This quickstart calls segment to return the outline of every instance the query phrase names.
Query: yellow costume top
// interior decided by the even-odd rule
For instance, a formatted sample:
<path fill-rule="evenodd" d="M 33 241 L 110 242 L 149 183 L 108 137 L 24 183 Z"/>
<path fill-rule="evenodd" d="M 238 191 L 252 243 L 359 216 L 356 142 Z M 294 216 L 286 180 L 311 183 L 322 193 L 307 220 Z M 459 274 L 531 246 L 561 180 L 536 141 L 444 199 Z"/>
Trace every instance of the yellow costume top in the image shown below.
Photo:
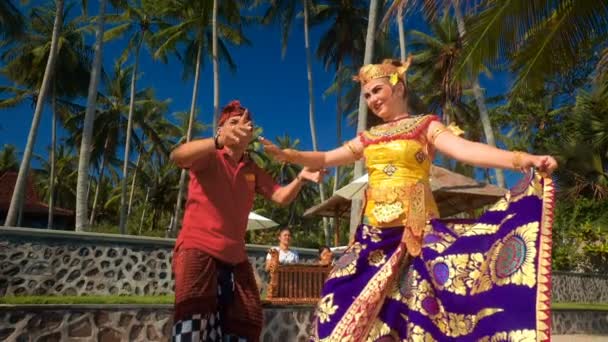
<path fill-rule="evenodd" d="M 365 148 L 363 152 L 369 177 L 364 214 L 364 222 L 376 227 L 388 227 L 405 226 L 403 239 L 410 255 L 417 256 L 420 252 L 423 232 L 428 220 L 439 216 L 437 206 L 433 198 L 430 183 L 430 171 L 432 159 L 424 133 L 431 122 L 439 119 L 434 114 L 417 117 L 410 117 L 374 127 L 368 131 L 364 132 L 359 136 Z"/>

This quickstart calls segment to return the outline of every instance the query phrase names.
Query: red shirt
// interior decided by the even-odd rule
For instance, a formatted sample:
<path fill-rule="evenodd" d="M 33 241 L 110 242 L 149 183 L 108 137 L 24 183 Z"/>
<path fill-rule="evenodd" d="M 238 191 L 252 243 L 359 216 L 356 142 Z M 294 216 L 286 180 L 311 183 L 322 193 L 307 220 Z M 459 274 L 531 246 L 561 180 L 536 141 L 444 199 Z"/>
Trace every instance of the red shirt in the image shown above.
<path fill-rule="evenodd" d="M 252 209 L 255 193 L 261 194 L 269 199 L 279 187 L 270 176 L 246 156 L 239 162 L 234 161 L 225 150 L 218 150 L 208 161 L 195 162 L 190 169 L 190 178 L 182 228 L 176 243 L 176 248 L 193 248 L 201 250 L 226 263 L 235 264 L 245 261 L 247 257 L 245 247 L 245 236 L 249 213 Z"/>

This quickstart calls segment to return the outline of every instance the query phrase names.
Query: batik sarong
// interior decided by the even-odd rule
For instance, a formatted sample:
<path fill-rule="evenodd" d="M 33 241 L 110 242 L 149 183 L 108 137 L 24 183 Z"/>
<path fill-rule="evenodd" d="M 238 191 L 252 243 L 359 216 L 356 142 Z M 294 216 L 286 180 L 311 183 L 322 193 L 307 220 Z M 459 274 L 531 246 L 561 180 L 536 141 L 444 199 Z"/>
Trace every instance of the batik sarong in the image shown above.
<path fill-rule="evenodd" d="M 224 264 L 198 249 L 178 249 L 173 255 L 173 264 L 175 283 L 175 301 L 174 322 L 172 336 L 172 341 L 222 341 L 227 336 L 234 336 L 236 341 L 259 341 L 263 320 L 261 303 L 251 264 L 246 261 L 233 266 Z"/>
<path fill-rule="evenodd" d="M 380 229 L 366 225 L 359 225 L 353 244 L 337 262 L 326 282 L 316 311 L 312 341 L 542 341 L 550 339 L 551 232 L 553 215 L 554 193 L 551 179 L 528 173 L 524 179 L 504 197 L 476 220 L 431 220 L 424 235 L 422 254 L 412 259 L 401 242 L 403 227 L 385 228 Z"/>

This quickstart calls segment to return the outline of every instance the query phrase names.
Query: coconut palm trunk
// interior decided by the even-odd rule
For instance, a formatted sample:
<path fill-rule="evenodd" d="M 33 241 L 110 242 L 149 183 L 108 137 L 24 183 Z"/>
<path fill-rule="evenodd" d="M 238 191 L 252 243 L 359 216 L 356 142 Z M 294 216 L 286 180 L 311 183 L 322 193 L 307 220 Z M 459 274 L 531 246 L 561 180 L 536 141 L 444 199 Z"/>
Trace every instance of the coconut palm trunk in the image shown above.
<path fill-rule="evenodd" d="M 398 9 L 397 20 L 399 38 L 400 48 L 400 56 L 402 61 L 405 61 L 407 57 L 406 54 L 406 43 L 405 39 L 404 18 L 404 14 L 403 12 L 404 6 L 400 5 Z"/>
<path fill-rule="evenodd" d="M 306 56 L 309 99 L 309 120 L 313 150 L 317 151 L 318 149 L 315 119 L 315 107 L 313 87 L 312 62 L 309 38 L 309 7 L 308 0 L 303 0 L 304 24 L 304 32 Z M 323 218 L 323 229 L 325 237 L 325 244 L 329 246 L 330 240 L 330 235 L 328 222 L 327 218 Z M 319 182 L 319 189 L 321 202 L 325 202 L 325 191 L 323 182 Z"/>
<path fill-rule="evenodd" d="M 147 206 L 150 191 L 150 187 L 147 187 L 146 195 L 142 212 L 140 220 L 140 222 L 138 230 L 138 234 L 141 235 L 143 224 L 145 217 Z"/>
<path fill-rule="evenodd" d="M 87 223 L 87 211 L 88 207 L 87 194 L 87 182 L 89 175 L 90 158 L 91 154 L 93 134 L 93 130 L 96 108 L 97 92 L 100 76 L 102 61 L 104 20 L 106 0 L 99 0 L 99 11 L 95 41 L 95 52 L 88 92 L 87 103 L 83 127 L 82 141 L 81 141 L 76 194 L 76 208 L 75 231 L 83 231 Z"/>
<path fill-rule="evenodd" d="M 54 79 L 53 82 L 52 107 L 51 139 L 51 147 L 49 159 L 50 159 L 49 191 L 48 210 L 47 229 L 52 229 L 53 226 L 54 212 L 55 189 L 56 157 L 55 153 L 56 151 L 56 133 L 57 123 L 56 100 L 56 85 Z"/>
<path fill-rule="evenodd" d="M 496 147 L 496 143 L 487 107 L 485 103 L 485 98 L 480 86 L 478 77 L 476 75 L 473 79 L 473 83 L 472 88 L 476 104 L 479 110 L 479 114 L 487 144 Z M 455 0 L 453 3 L 454 11 L 457 23 L 458 32 L 461 39 L 465 36 L 466 30 L 464 18 L 459 6 L 459 1 Z M 495 169 L 496 180 L 498 185 L 505 188 L 505 180 L 503 171 L 500 169 Z"/>
<path fill-rule="evenodd" d="M 337 146 L 340 146 L 342 143 L 342 102 L 341 92 L 342 88 L 340 79 L 337 80 L 336 89 L 336 130 Z M 335 170 L 335 174 L 332 194 L 336 192 L 338 188 L 340 176 L 340 168 L 338 165 Z M 340 61 L 337 66 L 336 75 L 341 78 L 342 68 L 342 62 Z"/>
<path fill-rule="evenodd" d="M 142 33 L 140 40 L 137 44 L 135 52 L 130 89 L 130 97 L 129 110 L 128 114 L 125 147 L 123 166 L 122 173 L 120 204 L 119 234 L 126 234 L 127 214 L 127 204 L 126 197 L 127 193 L 128 169 L 133 120 L 135 106 L 136 88 L 136 81 L 139 63 L 139 59 L 140 49 L 143 42 L 143 35 Z"/>
<path fill-rule="evenodd" d="M 217 127 L 219 115 L 219 102 L 220 98 L 219 89 L 219 72 L 218 49 L 217 22 L 218 0 L 213 0 L 212 27 L 212 47 L 213 77 L 214 97 L 213 102 L 214 106 L 213 123 L 213 132 L 217 131 Z"/>
<path fill-rule="evenodd" d="M 370 0 L 369 14 L 368 18 L 369 18 L 366 36 L 366 40 L 363 64 L 368 64 L 372 62 L 374 46 L 374 40 L 376 28 L 376 20 L 378 9 L 378 0 Z M 350 226 L 350 237 L 354 236 L 356 228 L 360 222 L 360 217 L 362 205 L 362 201 L 359 199 L 353 199 L 351 207 Z M 367 127 L 367 116 L 368 112 L 366 103 L 362 91 L 359 101 L 358 114 L 357 133 L 363 132 Z M 363 174 L 363 164 L 362 160 L 355 163 L 354 172 L 354 179 L 360 178 Z"/>
<path fill-rule="evenodd" d="M 57 55 L 59 31 L 63 20 L 64 0 L 56 0 L 56 11 L 49 54 L 33 117 L 32 122 L 22 160 L 13 192 L 8 212 L 5 221 L 5 226 L 12 226 L 16 222 L 24 200 L 29 169 L 38 128 L 44 105 L 49 89 Z"/>
<path fill-rule="evenodd" d="M 93 225 L 95 221 L 96 217 L 98 200 L 104 173 L 107 161 L 106 158 L 109 142 L 109 138 L 106 138 L 104 145 L 104 149 L 102 153 L 101 166 L 99 173 L 99 177 L 95 189 L 93 201 L 91 212 L 89 219 L 89 225 Z"/>
<path fill-rule="evenodd" d="M 199 82 L 203 44 L 202 37 L 203 33 L 199 31 L 199 38 L 197 55 L 196 60 L 194 83 L 191 104 L 188 126 L 186 134 L 186 142 L 191 141 L 192 129 L 196 112 L 196 108 L 197 96 L 199 88 Z M 180 222 L 182 201 L 183 194 L 185 190 L 185 186 L 187 171 L 184 169 L 181 171 L 175 208 L 174 215 L 174 219 L 169 231 L 165 234 L 169 237 L 175 237 L 177 230 L 177 226 Z"/>
<path fill-rule="evenodd" d="M 129 200 L 127 208 L 127 220 L 131 213 L 131 212 L 134 193 L 137 174 L 139 167 L 141 159 L 141 152 L 140 152 L 137 159 L 135 169 L 132 177 L 132 181 L 130 191 Z"/>

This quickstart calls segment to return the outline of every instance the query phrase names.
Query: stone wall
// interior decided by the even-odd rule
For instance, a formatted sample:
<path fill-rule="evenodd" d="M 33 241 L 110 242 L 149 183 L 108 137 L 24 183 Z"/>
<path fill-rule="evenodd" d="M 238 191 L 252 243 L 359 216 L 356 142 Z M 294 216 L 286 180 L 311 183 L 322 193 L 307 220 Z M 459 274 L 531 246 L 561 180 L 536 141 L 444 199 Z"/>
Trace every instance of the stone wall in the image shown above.
<path fill-rule="evenodd" d="M 88 233 L 84 233 L 22 228 L 0 228 L 0 296 L 13 295 L 162 295 L 173 293 L 173 281 L 171 271 L 172 250 L 176 240 L 157 238 Z M 247 250 L 250 261 L 256 270 L 256 276 L 260 290 L 264 291 L 267 275 L 263 269 L 268 246 L 248 245 Z M 318 251 L 310 249 L 297 249 L 304 262 L 315 260 Z"/>
<path fill-rule="evenodd" d="M 578 310 L 555 310 L 552 314 L 552 331 L 556 334 L 568 335 L 581 334 L 607 335 L 607 341 L 608 339 L 608 312 L 604 311 Z"/>
<path fill-rule="evenodd" d="M 608 303 L 608 275 L 574 273 L 562 272 L 554 272 L 552 279 L 552 288 L 553 286 L 552 298 L 553 302 L 567 302 L 590 303 Z"/>
<path fill-rule="evenodd" d="M 173 294 L 173 283 L 171 271 L 171 256 L 175 240 L 145 237 L 127 236 L 19 228 L 0 228 L 0 296 L 13 295 L 159 295 Z M 553 302 L 608 303 L 608 276 L 555 272 L 553 276 Z M 258 284 L 263 293 L 267 280 L 267 275 L 264 270 L 265 256 L 268 246 L 248 245 L 249 260 L 255 267 Z M 304 262 L 311 262 L 316 259 L 317 251 L 310 249 L 297 249 Z"/>
<path fill-rule="evenodd" d="M 19 342 L 32 341 L 90 341 L 94 340 L 103 342 L 150 341 L 169 341 L 172 324 L 172 308 L 166 305 L 148 306 L 117 305 L 111 306 L 65 305 L 63 306 L 20 306 L 0 308 L 0 341 L 15 341 Z M 267 342 L 307 342 L 313 309 L 305 306 L 297 307 L 264 307 L 265 324 L 260 341 Z M 608 313 L 600 311 L 559 310 L 553 312 L 553 334 L 583 334 L 608 335 Z"/>

